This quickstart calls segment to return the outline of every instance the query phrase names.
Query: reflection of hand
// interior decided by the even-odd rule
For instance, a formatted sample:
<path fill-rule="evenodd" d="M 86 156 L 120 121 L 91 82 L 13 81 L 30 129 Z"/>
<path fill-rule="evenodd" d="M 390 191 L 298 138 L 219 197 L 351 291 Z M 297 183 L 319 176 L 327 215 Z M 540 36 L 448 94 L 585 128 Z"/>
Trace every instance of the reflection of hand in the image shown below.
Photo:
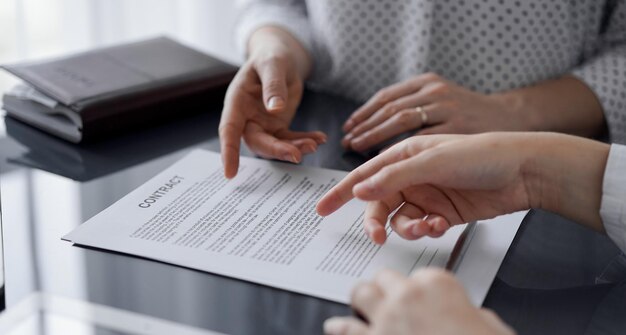
<path fill-rule="evenodd" d="M 491 96 L 474 92 L 453 83 L 435 74 L 427 73 L 382 89 L 365 104 L 351 115 L 343 127 L 347 133 L 342 142 L 343 147 L 362 152 L 403 133 L 420 129 L 418 134 L 469 134 L 489 131 L 530 130 L 518 113 L 513 113 L 502 101 Z"/>
<path fill-rule="evenodd" d="M 453 276 L 440 270 L 424 269 L 415 272 L 408 278 L 398 273 L 390 271 L 381 271 L 372 282 L 360 284 L 352 292 L 352 306 L 368 320 L 369 325 L 353 317 L 335 317 L 327 320 L 324 324 L 325 333 L 331 335 L 342 335 L 363 334 L 372 335 L 383 334 L 388 335 L 432 334 L 436 335 L 479 334 L 483 335 L 496 334 L 513 334 L 514 332 L 507 326 L 491 311 L 474 307 L 468 299 L 462 287 Z"/>
<path fill-rule="evenodd" d="M 544 208 L 601 231 L 603 230 L 599 212 L 602 180 L 608 153 L 608 145 L 568 135 L 545 133 L 519 133 L 492 133 L 477 135 L 436 135 L 412 137 L 396 145 L 354 170 L 319 201 L 317 209 L 321 215 L 329 215 L 355 196 L 368 202 L 364 218 L 364 228 L 373 241 L 380 244 L 386 240 L 385 226 L 389 215 L 399 209 L 390 219 L 391 227 L 403 238 L 414 239 L 424 236 L 439 237 L 451 226 L 531 208 Z"/>
<path fill-rule="evenodd" d="M 321 132 L 297 132 L 289 130 L 289 126 L 294 116 L 302 96 L 303 86 L 303 65 L 297 63 L 296 57 L 305 58 L 296 54 L 298 49 L 293 38 L 276 28 L 264 28 L 254 34 L 251 40 L 251 53 L 247 62 L 243 65 L 230 85 L 226 96 L 219 129 L 222 155 L 226 178 L 235 177 L 238 168 L 240 141 L 242 137 L 250 149 L 255 153 L 265 158 L 278 159 L 296 163 L 302 159 L 302 155 L 316 151 L 318 145 L 326 141 L 326 135 Z M 300 53 L 304 52 L 300 46 Z"/>

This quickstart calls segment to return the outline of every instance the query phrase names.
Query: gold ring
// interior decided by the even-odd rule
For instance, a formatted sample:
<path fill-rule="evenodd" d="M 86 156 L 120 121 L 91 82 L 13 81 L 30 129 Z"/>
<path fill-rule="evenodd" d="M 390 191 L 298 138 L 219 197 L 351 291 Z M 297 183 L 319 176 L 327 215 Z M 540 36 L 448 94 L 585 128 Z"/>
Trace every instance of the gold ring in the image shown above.
<path fill-rule="evenodd" d="M 427 125 L 428 123 L 428 116 L 423 107 L 421 106 L 419 106 L 415 108 L 415 111 L 420 115 L 421 119 L 421 126 L 423 127 Z"/>

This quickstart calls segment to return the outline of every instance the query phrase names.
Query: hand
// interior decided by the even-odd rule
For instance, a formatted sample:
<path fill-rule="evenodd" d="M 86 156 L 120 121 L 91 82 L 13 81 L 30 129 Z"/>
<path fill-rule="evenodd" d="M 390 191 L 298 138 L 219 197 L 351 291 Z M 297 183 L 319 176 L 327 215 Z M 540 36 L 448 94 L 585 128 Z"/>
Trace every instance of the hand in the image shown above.
<path fill-rule="evenodd" d="M 382 244 L 386 238 L 385 228 L 389 215 L 398 209 L 389 221 L 395 232 L 405 239 L 416 239 L 423 236 L 439 237 L 452 226 L 472 221 L 485 219 L 530 208 L 544 208 L 601 231 L 603 230 L 599 212 L 603 174 L 608 154 L 609 145 L 568 135 L 545 133 L 519 133 L 492 133 L 477 135 L 437 135 L 413 137 L 395 145 L 353 171 L 325 195 L 318 203 L 317 210 L 320 215 L 329 215 L 355 196 L 368 202 L 364 217 L 364 230 L 375 243 Z"/>
<path fill-rule="evenodd" d="M 326 135 L 320 131 L 308 132 L 296 132 L 288 129 L 302 97 L 303 85 L 303 77 L 307 71 L 307 66 L 297 62 L 308 57 L 301 55 L 306 52 L 297 45 L 294 38 L 279 29 L 270 27 L 259 30 L 251 37 L 250 56 L 234 78 L 227 91 L 219 127 L 222 157 L 226 177 L 231 178 L 236 175 L 239 161 L 240 141 L 242 137 L 250 150 L 262 157 L 287 161 L 297 163 L 301 161 L 303 155 L 316 151 L 318 146 L 326 141 Z"/>
<path fill-rule="evenodd" d="M 424 269 L 415 272 L 408 278 L 396 272 L 390 271 L 381 271 L 372 282 L 360 284 L 353 291 L 351 304 L 358 311 L 368 320 L 369 324 L 352 317 L 335 317 L 327 320 L 324 324 L 324 332 L 329 335 L 349 335 L 358 334 L 375 335 L 379 334 L 394 335 L 430 334 L 434 335 L 455 334 L 479 334 L 483 335 L 512 334 L 515 333 L 491 311 L 474 307 L 468 299 L 462 287 L 453 276 L 440 270 Z"/>
<path fill-rule="evenodd" d="M 427 73 L 388 87 L 381 90 L 353 114 L 344 124 L 343 129 L 347 133 L 341 143 L 345 148 L 357 151 L 365 151 L 398 135 L 411 131 L 417 131 L 417 135 L 436 134 L 470 134 L 496 130 L 501 131 L 530 130 L 522 113 L 513 113 L 503 100 L 497 97 L 478 93 L 471 91 L 432 73 Z"/>

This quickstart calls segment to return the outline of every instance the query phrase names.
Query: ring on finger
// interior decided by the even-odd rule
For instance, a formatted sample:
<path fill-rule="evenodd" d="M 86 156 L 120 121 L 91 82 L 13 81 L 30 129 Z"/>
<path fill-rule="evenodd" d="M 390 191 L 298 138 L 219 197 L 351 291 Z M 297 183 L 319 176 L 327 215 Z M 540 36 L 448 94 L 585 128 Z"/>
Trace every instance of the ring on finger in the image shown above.
<path fill-rule="evenodd" d="M 421 127 L 427 126 L 428 124 L 428 115 L 422 106 L 417 106 L 419 107 L 415 107 L 415 110 L 420 117 L 421 125 Z"/>

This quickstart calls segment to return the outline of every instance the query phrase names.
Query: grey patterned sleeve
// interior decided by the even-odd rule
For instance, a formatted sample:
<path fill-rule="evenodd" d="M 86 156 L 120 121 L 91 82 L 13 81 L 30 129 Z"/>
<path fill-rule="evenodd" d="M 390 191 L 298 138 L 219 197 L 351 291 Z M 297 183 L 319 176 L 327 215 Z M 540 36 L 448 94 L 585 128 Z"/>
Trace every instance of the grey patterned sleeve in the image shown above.
<path fill-rule="evenodd" d="M 626 144 L 626 0 L 616 0 L 608 14 L 605 28 L 598 40 L 594 55 L 573 71 L 573 74 L 587 84 L 596 94 L 602 105 L 608 127 L 611 142 L 616 143 Z"/>
<path fill-rule="evenodd" d="M 238 50 L 245 55 L 247 41 L 252 33 L 259 28 L 263 26 L 276 26 L 284 29 L 300 41 L 304 48 L 311 52 L 312 48 L 312 35 L 310 26 L 307 15 L 306 4 L 304 0 L 238 0 L 238 5 L 239 15 L 235 35 Z"/>

